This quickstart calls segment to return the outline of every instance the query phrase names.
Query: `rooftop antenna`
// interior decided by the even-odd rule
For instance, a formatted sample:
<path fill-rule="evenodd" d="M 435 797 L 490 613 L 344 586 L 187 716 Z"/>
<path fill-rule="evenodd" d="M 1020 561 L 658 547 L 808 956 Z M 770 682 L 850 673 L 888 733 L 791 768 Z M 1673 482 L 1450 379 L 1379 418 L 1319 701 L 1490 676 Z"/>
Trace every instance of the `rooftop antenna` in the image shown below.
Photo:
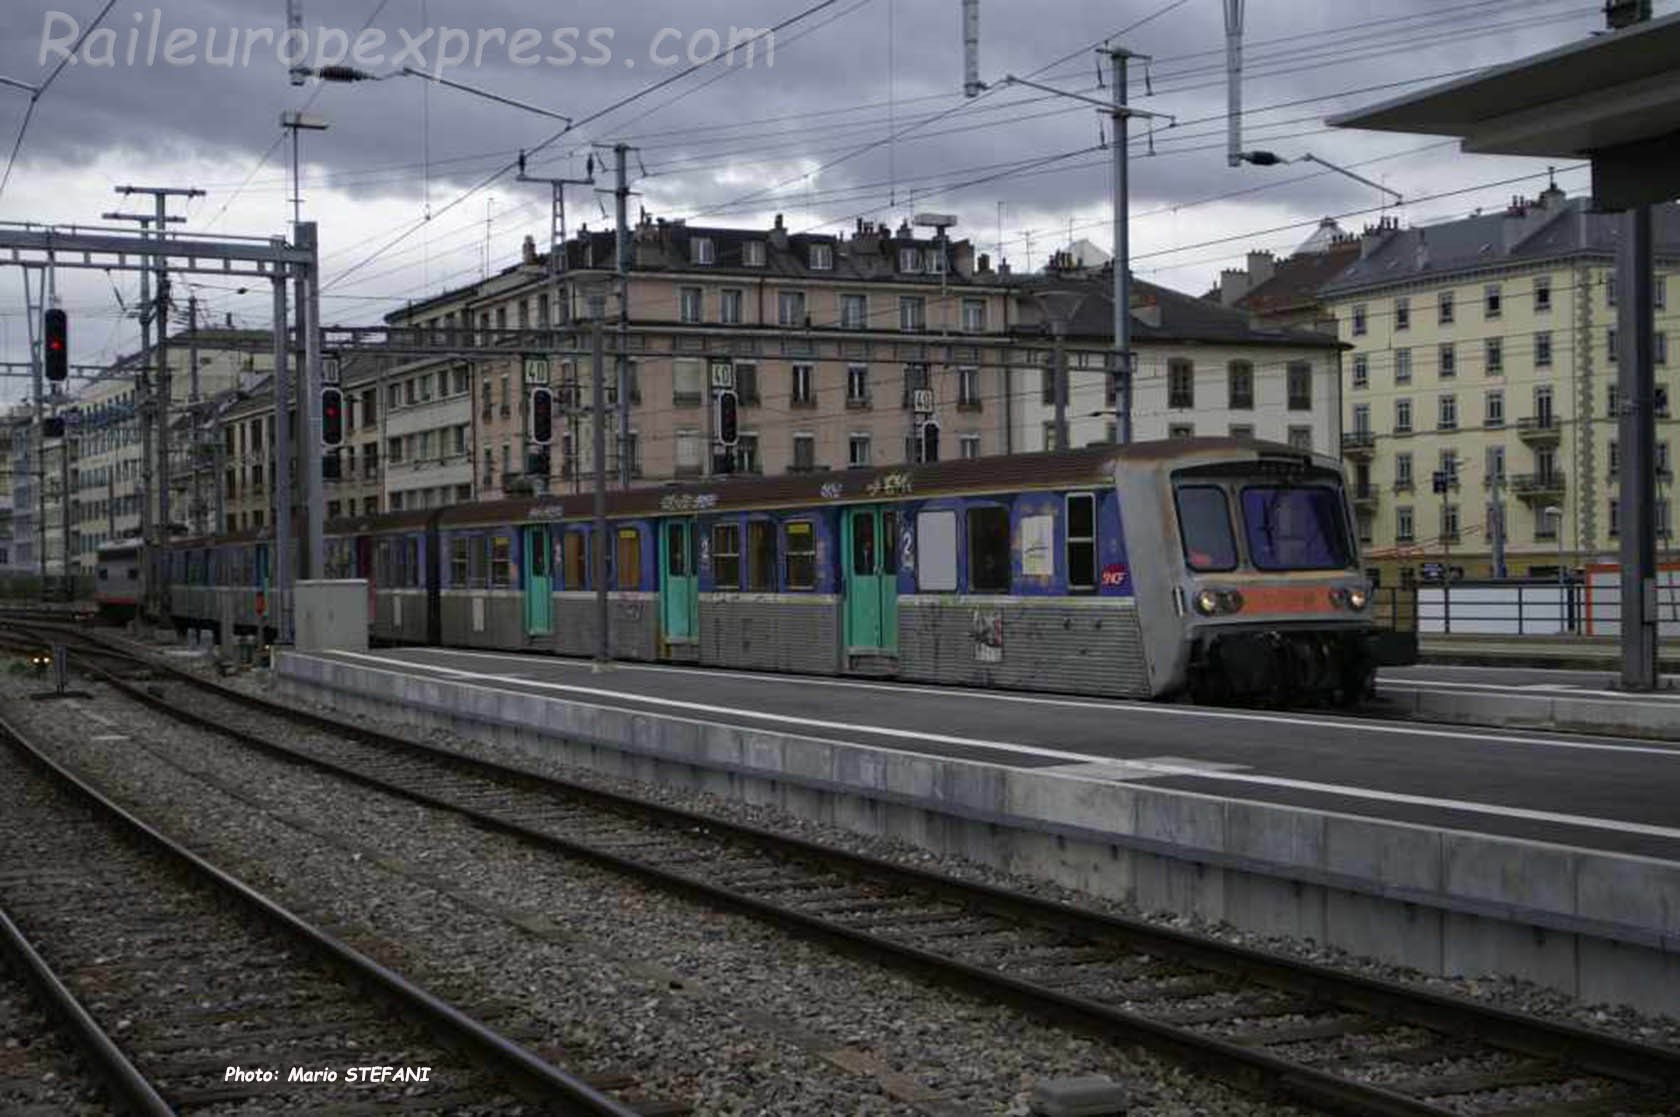
<path fill-rule="evenodd" d="M 287 0 L 287 35 L 295 42 L 301 42 L 303 34 L 302 0 Z M 299 63 L 290 69 L 290 84 L 294 86 L 304 86 L 310 70 L 303 65 L 301 56 Z"/>

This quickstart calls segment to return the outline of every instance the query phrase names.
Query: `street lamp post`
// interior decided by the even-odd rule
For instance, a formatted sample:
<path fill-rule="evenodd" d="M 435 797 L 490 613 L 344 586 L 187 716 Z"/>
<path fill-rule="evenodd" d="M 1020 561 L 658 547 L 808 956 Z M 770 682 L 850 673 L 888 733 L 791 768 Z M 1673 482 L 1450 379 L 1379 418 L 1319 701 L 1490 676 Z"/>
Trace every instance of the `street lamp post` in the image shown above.
<path fill-rule="evenodd" d="M 609 610 L 607 583 L 607 526 L 605 506 L 606 480 L 605 397 L 604 389 L 606 372 L 604 326 L 607 298 L 611 285 L 610 277 L 596 277 L 589 280 L 585 289 L 591 318 L 592 362 L 592 443 L 594 486 L 593 508 L 595 545 L 591 549 L 591 576 L 595 589 L 597 624 L 597 644 L 592 670 L 597 673 L 605 670 L 610 661 Z"/>
<path fill-rule="evenodd" d="M 1568 596 L 1567 579 L 1564 555 L 1563 509 L 1554 505 L 1548 505 L 1542 511 L 1543 517 L 1552 522 L 1557 541 L 1557 573 L 1559 593 L 1560 633 L 1565 633 L 1569 630 L 1568 619 Z"/>

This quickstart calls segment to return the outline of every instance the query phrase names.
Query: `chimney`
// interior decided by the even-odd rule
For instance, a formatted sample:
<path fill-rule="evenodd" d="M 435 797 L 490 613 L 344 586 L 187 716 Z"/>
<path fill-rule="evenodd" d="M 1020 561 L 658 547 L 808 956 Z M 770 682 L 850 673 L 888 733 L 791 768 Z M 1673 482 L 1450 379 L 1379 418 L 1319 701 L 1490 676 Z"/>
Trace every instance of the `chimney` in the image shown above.
<path fill-rule="evenodd" d="M 1275 273 L 1274 255 L 1268 251 L 1250 251 L 1247 255 L 1247 270 L 1249 289 L 1257 287 L 1272 278 Z"/>
<path fill-rule="evenodd" d="M 788 237 L 785 226 L 783 215 L 779 213 L 775 215 L 773 227 L 769 237 L 771 245 L 779 250 L 785 250 L 788 245 Z"/>
<path fill-rule="evenodd" d="M 1223 269 L 1220 275 L 1219 296 L 1220 305 L 1231 308 L 1251 289 L 1250 274 L 1240 269 Z"/>
<path fill-rule="evenodd" d="M 1007 277 L 1013 273 L 1007 259 L 999 262 L 998 273 L 999 277 Z"/>
<path fill-rule="evenodd" d="M 952 270 L 955 274 L 964 278 L 971 277 L 975 271 L 975 260 L 972 242 L 965 240 L 953 242 L 949 245 L 949 255 Z"/>
<path fill-rule="evenodd" d="M 1385 245 L 1395 231 L 1391 226 L 1389 219 L 1385 217 L 1379 220 L 1376 226 L 1367 225 L 1361 237 L 1360 246 L 1362 259 L 1368 258 Z"/>
<path fill-rule="evenodd" d="M 985 253 L 981 253 L 978 257 L 976 270 L 980 273 L 988 273 L 991 271 L 989 254 Z"/>
<path fill-rule="evenodd" d="M 526 266 L 534 266 L 537 262 L 537 252 L 534 239 L 530 234 L 524 238 L 522 245 L 522 264 Z"/>

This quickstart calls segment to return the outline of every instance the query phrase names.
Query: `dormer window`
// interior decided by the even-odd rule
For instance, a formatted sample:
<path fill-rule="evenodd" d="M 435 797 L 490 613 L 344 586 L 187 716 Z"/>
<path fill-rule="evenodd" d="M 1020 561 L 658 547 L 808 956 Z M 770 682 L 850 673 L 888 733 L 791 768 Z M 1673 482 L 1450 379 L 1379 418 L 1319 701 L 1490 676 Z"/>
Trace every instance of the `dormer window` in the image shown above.
<path fill-rule="evenodd" d="M 743 265 L 750 267 L 764 267 L 766 260 L 766 247 L 763 241 L 748 241 L 743 244 Z"/>
<path fill-rule="evenodd" d="M 833 269 L 833 249 L 832 245 L 820 243 L 810 245 L 809 252 L 809 265 L 812 270 L 826 271 Z"/>
<path fill-rule="evenodd" d="M 690 243 L 690 250 L 691 262 L 698 265 L 710 265 L 715 263 L 715 246 L 713 240 L 708 237 L 693 237 Z"/>
<path fill-rule="evenodd" d="M 943 274 L 946 270 L 946 263 L 942 245 L 936 245 L 927 249 L 925 254 L 927 266 L 927 271 L 933 274 Z"/>
<path fill-rule="evenodd" d="M 899 250 L 899 272 L 914 274 L 922 272 L 922 254 L 920 249 L 916 247 L 904 247 Z"/>

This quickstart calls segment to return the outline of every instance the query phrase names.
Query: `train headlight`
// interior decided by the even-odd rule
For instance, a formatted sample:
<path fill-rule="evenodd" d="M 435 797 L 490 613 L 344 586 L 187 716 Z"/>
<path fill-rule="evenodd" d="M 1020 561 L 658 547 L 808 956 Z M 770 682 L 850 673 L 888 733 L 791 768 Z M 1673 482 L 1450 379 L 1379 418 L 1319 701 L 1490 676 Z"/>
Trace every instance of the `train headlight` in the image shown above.
<path fill-rule="evenodd" d="M 1209 589 L 1201 589 L 1194 595 L 1193 603 L 1197 612 L 1205 616 L 1212 616 L 1220 610 L 1220 595 Z"/>
<path fill-rule="evenodd" d="M 1223 592 L 1220 596 L 1222 611 L 1232 613 L 1240 612 L 1244 605 L 1244 598 L 1239 590 L 1234 589 Z"/>
<path fill-rule="evenodd" d="M 1354 588 L 1347 591 L 1345 599 L 1348 608 L 1353 611 L 1363 611 L 1369 603 L 1369 594 L 1364 588 Z"/>

